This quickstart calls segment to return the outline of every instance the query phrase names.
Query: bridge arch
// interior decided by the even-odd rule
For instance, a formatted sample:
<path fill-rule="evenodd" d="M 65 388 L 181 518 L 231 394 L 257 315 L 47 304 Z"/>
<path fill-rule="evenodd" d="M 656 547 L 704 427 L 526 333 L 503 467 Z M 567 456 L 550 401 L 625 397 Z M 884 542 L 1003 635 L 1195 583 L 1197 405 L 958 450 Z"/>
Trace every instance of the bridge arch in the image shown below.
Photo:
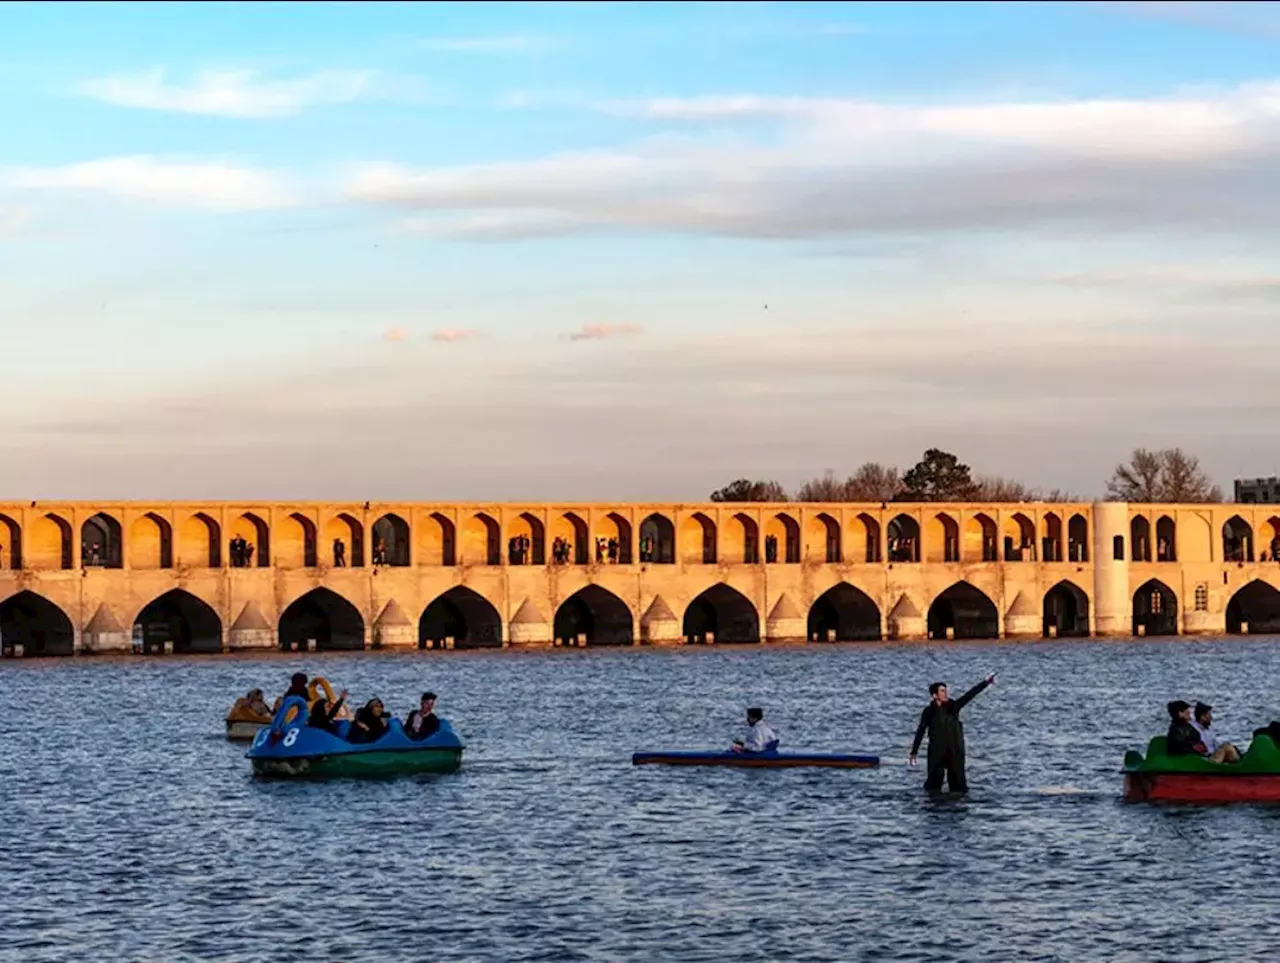
<path fill-rule="evenodd" d="M 0 513 L 0 569 L 21 570 L 23 566 L 22 557 L 22 544 L 21 525 L 7 514 Z"/>
<path fill-rule="evenodd" d="M 179 529 L 178 552 L 178 564 L 184 567 L 195 568 L 217 568 L 221 566 L 221 528 L 218 522 L 204 512 L 196 512 L 183 521 Z"/>
<path fill-rule="evenodd" d="M 998 638 L 999 634 L 999 615 L 995 605 L 987 595 L 969 583 L 961 581 L 954 584 L 937 596 L 929 607 L 927 618 L 928 636 L 933 639 L 946 639 L 948 629 L 952 630 L 954 639 Z"/>
<path fill-rule="evenodd" d="M 349 601 L 330 589 L 319 587 L 311 590 L 293 601 L 282 613 L 278 625 L 278 635 L 280 646 L 288 651 L 301 643 L 313 641 L 317 650 L 355 650 L 364 648 L 365 624 L 359 610 Z"/>
<path fill-rule="evenodd" d="M 1136 514 L 1130 521 L 1130 559 L 1134 562 L 1151 562 L 1151 536 L 1150 525 L 1146 517 Z"/>
<path fill-rule="evenodd" d="M 1246 562 L 1252 562 L 1254 558 L 1253 531 L 1251 526 L 1240 515 L 1235 515 L 1224 524 L 1222 533 L 1223 543 L 1223 557 L 1225 561 Z"/>
<path fill-rule="evenodd" d="M 1270 634 L 1280 633 L 1280 590 L 1261 580 L 1253 580 L 1234 593 L 1227 605 L 1226 614 L 1226 629 L 1229 633 Z"/>
<path fill-rule="evenodd" d="M 457 560 L 456 541 L 456 530 L 453 521 L 440 512 L 433 512 L 428 516 L 426 524 L 419 526 L 419 563 L 434 566 L 451 567 L 455 565 Z"/>
<path fill-rule="evenodd" d="M 1151 579 L 1142 585 L 1133 595 L 1133 635 L 1138 636 L 1140 629 L 1145 636 L 1178 635 L 1178 600 L 1174 591 L 1158 579 Z"/>
<path fill-rule="evenodd" d="M 906 514 L 900 514 L 890 521 L 886 530 L 889 549 L 889 561 L 901 563 L 920 562 L 920 528 L 915 518 Z"/>
<path fill-rule="evenodd" d="M 69 570 L 74 567 L 73 552 L 73 532 L 71 524 L 64 517 L 49 511 L 32 522 L 27 548 L 27 563 L 31 568 L 49 570 Z"/>
<path fill-rule="evenodd" d="M 593 583 L 582 588 L 561 603 L 554 616 L 553 635 L 569 644 L 585 635 L 587 646 L 614 645 L 630 645 L 634 643 L 634 617 L 627 604 L 611 592 Z"/>
<path fill-rule="evenodd" d="M 1156 555 L 1154 559 L 1158 562 L 1173 562 L 1177 560 L 1177 541 L 1176 522 L 1169 515 L 1160 515 L 1156 522 L 1155 535 Z"/>
<path fill-rule="evenodd" d="M 464 564 L 480 566 L 497 566 L 501 564 L 501 529 L 497 521 L 486 512 L 476 512 L 466 519 L 462 527 L 461 538 L 461 554 Z"/>
<path fill-rule="evenodd" d="M 980 512 L 971 516 L 965 521 L 963 559 L 967 561 L 993 562 L 998 561 L 997 528 L 993 519 L 985 513 Z"/>
<path fill-rule="evenodd" d="M 0 602 L 0 650 L 6 655 L 14 655 L 14 646 L 21 646 L 24 656 L 71 656 L 74 652 L 75 629 L 70 619 L 59 606 L 35 592 L 23 590 Z"/>
<path fill-rule="evenodd" d="M 173 589 L 161 595 L 140 610 L 133 623 L 134 638 L 141 636 L 144 651 L 163 650 L 164 642 L 172 642 L 174 653 L 219 653 L 222 648 L 222 622 L 214 609 L 200 598 L 182 589 Z"/>
<path fill-rule="evenodd" d="M 454 586 L 438 596 L 425 607 L 420 617 L 418 634 L 420 646 L 432 645 L 439 648 L 447 638 L 453 638 L 456 649 L 501 647 L 503 636 L 502 620 L 496 607 L 480 594 L 465 586 Z"/>
<path fill-rule="evenodd" d="M 683 633 L 686 641 L 703 643 L 710 633 L 716 643 L 751 644 L 760 642 L 760 619 L 757 609 L 745 595 L 723 583 L 717 583 L 700 594 L 689 603 L 683 618 Z"/>
<path fill-rule="evenodd" d="M 843 551 L 841 527 L 838 521 L 825 511 L 810 517 L 807 523 L 808 536 L 811 545 L 822 548 L 819 554 L 826 564 L 840 564 L 843 560 Z"/>
<path fill-rule="evenodd" d="M 168 569 L 173 567 L 173 544 L 172 527 L 169 520 L 154 512 L 148 512 L 134 520 L 129 529 L 128 554 L 130 568 L 135 570 Z"/>
<path fill-rule="evenodd" d="M 372 527 L 374 562 L 375 566 L 406 567 L 410 565 L 410 554 L 411 536 L 409 524 L 397 513 L 387 513 L 380 517 Z"/>
<path fill-rule="evenodd" d="M 1044 635 L 1049 638 L 1052 629 L 1058 638 L 1086 636 L 1089 634 L 1089 619 L 1090 607 L 1088 595 L 1070 580 L 1062 580 L 1048 590 L 1044 597 L 1043 603 Z"/>
<path fill-rule="evenodd" d="M 354 567 L 359 568 L 364 566 L 364 533 L 362 524 L 353 516 L 345 512 L 340 512 L 325 522 L 323 527 L 324 557 L 335 567 Z"/>
<path fill-rule="evenodd" d="M 817 598 L 809 610 L 807 636 L 812 641 L 863 641 L 878 640 L 882 639 L 881 614 L 878 606 L 866 593 L 846 582 L 839 582 Z"/>
<path fill-rule="evenodd" d="M 100 512 L 85 520 L 81 527 L 82 565 L 86 567 L 97 567 L 117 569 L 122 567 L 122 532 L 120 522 L 113 516 L 104 512 Z"/>

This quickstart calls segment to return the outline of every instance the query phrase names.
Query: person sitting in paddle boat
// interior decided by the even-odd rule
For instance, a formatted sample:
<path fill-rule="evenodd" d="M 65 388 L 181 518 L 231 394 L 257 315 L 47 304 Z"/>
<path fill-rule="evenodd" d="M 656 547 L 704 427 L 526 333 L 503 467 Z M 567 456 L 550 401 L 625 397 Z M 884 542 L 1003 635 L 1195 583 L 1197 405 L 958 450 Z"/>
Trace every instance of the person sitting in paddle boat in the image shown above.
<path fill-rule="evenodd" d="M 1171 721 L 1167 742 L 1167 752 L 1171 755 L 1199 754 L 1214 763 L 1234 763 L 1240 761 L 1240 752 L 1230 743 L 1218 744 L 1216 736 L 1212 731 L 1212 707 L 1200 702 L 1196 704 L 1193 719 L 1190 707 L 1186 702 L 1179 700 L 1168 705 Z"/>
<path fill-rule="evenodd" d="M 368 743 L 376 741 L 388 731 L 388 723 L 383 704 L 380 699 L 375 698 L 370 700 L 357 712 L 349 730 L 348 741 L 355 743 Z"/>
<path fill-rule="evenodd" d="M 745 741 L 741 740 L 734 740 L 732 748 L 733 752 L 755 752 L 776 751 L 779 743 L 779 736 L 763 720 L 763 711 L 759 708 L 748 708 L 746 717 L 749 730 Z"/>
<path fill-rule="evenodd" d="M 282 702 L 291 697 L 296 696 L 309 701 L 308 682 L 308 677 L 305 673 L 297 672 L 292 675 L 290 684 L 280 701 Z"/>
<path fill-rule="evenodd" d="M 420 708 L 411 712 L 405 725 L 405 731 L 409 738 L 418 740 L 427 738 L 439 730 L 440 726 L 439 721 L 433 711 L 436 699 L 436 695 L 432 692 L 426 692 L 421 696 Z"/>
<path fill-rule="evenodd" d="M 335 735 L 337 731 L 336 723 L 343 708 L 348 694 L 344 689 L 332 705 L 324 696 L 318 697 L 311 707 L 307 723 L 308 726 L 321 729 Z"/>
<path fill-rule="evenodd" d="M 245 696 L 237 699 L 230 713 L 236 715 L 244 715 L 261 717 L 269 720 L 272 714 L 270 708 L 266 703 L 262 689 L 253 688 Z"/>

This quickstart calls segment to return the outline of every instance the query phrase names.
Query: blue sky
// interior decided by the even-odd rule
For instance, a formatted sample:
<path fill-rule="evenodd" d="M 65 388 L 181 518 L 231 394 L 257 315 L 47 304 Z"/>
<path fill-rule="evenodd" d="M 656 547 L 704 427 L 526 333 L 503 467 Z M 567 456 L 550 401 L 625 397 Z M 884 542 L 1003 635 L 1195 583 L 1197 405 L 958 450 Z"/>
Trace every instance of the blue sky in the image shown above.
<path fill-rule="evenodd" d="M 1280 470 L 1273 440 L 1280 197 L 1280 4 L 1024 3 L 0 4 L 0 371 L 0 493 L 23 497 L 298 497 L 488 499 L 694 499 L 739 474 L 776 476 L 788 484 L 874 459 L 909 465 L 926 446 L 954 449 L 978 470 L 1093 495 L 1132 446 L 1181 445 L 1199 454 L 1219 480 Z"/>

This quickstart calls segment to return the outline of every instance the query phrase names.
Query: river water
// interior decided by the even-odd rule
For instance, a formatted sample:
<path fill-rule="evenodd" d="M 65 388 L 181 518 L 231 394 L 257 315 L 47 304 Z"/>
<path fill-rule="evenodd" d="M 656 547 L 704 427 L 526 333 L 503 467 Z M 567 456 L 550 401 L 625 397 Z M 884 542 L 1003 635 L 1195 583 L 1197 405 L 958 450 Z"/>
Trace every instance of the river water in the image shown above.
<path fill-rule="evenodd" d="M 1280 715 L 1280 643 L 1204 641 L 855 645 L 773 649 L 590 650 L 3 662 L 0 666 L 0 961 L 79 960 L 750 960 L 1263 960 L 1280 958 L 1280 932 L 1273 930 L 1280 807 L 1158 807 L 1121 802 L 1121 755 L 1165 727 L 1164 702 L 1176 697 L 1212 702 L 1222 735 L 1247 745 L 1250 729 Z M 462 770 L 447 776 L 309 784 L 254 780 L 242 747 L 224 742 L 222 716 L 235 696 L 258 684 L 274 697 L 296 668 L 325 676 L 361 700 L 378 693 L 402 717 L 427 687 L 468 745 Z M 630 766 L 635 749 L 722 747 L 740 731 L 744 706 L 761 704 L 788 749 L 879 752 L 881 769 L 747 771 Z M 993 670 L 1000 680 L 965 710 L 971 792 L 964 801 L 930 802 L 904 758 L 930 680 L 948 680 L 955 695 Z"/>

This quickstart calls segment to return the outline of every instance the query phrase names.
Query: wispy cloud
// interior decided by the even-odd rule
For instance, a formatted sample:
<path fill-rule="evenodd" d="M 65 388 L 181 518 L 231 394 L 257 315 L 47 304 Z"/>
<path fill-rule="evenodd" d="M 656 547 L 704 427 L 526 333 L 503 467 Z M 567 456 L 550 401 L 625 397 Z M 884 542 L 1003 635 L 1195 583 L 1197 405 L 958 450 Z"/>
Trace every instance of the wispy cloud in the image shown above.
<path fill-rule="evenodd" d="M 30 215 L 26 210 L 16 207 L 0 206 L 0 241 L 12 239 L 24 234 L 30 222 Z"/>
<path fill-rule="evenodd" d="M 0 182 L 19 189 L 53 189 L 97 192 L 160 204 L 228 211 L 254 210 L 289 206 L 299 199 L 285 178 L 259 169 L 223 163 L 176 161 L 141 155 L 101 159 L 62 166 L 18 168 L 0 171 Z"/>
<path fill-rule="evenodd" d="M 643 330 L 641 326 L 633 324 L 587 323 L 578 331 L 571 333 L 567 336 L 569 341 L 601 340 L 621 336 L 639 334 Z"/>
<path fill-rule="evenodd" d="M 185 83 L 169 81 L 165 70 L 159 68 L 136 74 L 110 76 L 88 80 L 81 85 L 82 94 L 113 105 L 147 110 L 252 119 L 278 118 L 297 114 L 308 108 L 367 100 L 423 100 L 429 95 L 425 83 L 419 78 L 390 76 L 373 70 L 340 70 L 319 72 L 292 78 L 269 78 L 251 70 L 204 71 Z"/>
<path fill-rule="evenodd" d="M 445 343 L 452 343 L 476 339 L 481 337 L 481 333 L 475 330 L 452 328 L 441 328 L 434 331 L 431 336 L 433 341 Z"/>
<path fill-rule="evenodd" d="M 1272 0 L 1249 0 L 1242 2 L 1235 0 L 1215 0 L 1208 2 L 1197 0 L 1115 0 L 1090 4 L 1153 19 L 1173 21 L 1226 32 L 1270 38 L 1280 38 L 1280 4 Z"/>
<path fill-rule="evenodd" d="M 383 340 L 390 342 L 401 342 L 407 340 L 409 336 L 407 331 L 404 327 L 395 326 L 384 331 L 383 336 Z"/>
<path fill-rule="evenodd" d="M 469 53 L 503 55 L 530 54 L 546 52 L 562 45 L 562 40 L 553 37 L 538 35 L 492 35 L 494 36 L 427 37 L 419 40 L 419 46 L 430 51 L 449 53 Z"/>
<path fill-rule="evenodd" d="M 526 161 L 443 168 L 371 165 L 355 170 L 346 183 L 351 200 L 412 213 L 413 229 L 443 237 L 498 240 L 594 232 L 672 232 L 760 238 L 820 237 L 840 234 L 1026 228 L 1051 224 L 1119 230 L 1183 227 L 1241 232 L 1280 226 L 1280 83 L 1271 80 L 1221 90 L 1201 90 L 1148 99 L 904 105 L 839 98 L 728 96 L 659 99 L 605 106 L 607 110 L 687 124 L 681 136 L 663 135 L 622 148 L 554 154 Z M 736 119 L 772 121 L 778 129 L 726 132 Z"/>

